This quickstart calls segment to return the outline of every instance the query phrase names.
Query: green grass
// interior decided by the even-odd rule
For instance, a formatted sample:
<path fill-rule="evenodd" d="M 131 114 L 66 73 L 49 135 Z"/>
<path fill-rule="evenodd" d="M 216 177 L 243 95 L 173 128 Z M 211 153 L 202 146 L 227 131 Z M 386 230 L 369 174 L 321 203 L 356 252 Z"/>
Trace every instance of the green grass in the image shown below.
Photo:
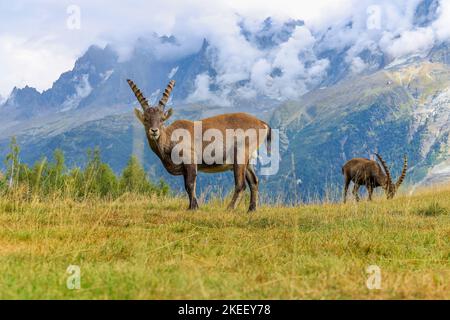
<path fill-rule="evenodd" d="M 437 201 L 433 201 L 425 207 L 418 208 L 416 211 L 417 214 L 425 216 L 435 216 L 444 215 L 448 213 L 448 212 L 447 208 L 441 206 Z"/>
<path fill-rule="evenodd" d="M 422 190 L 414 196 L 400 196 L 391 201 L 377 199 L 373 202 L 338 204 L 308 205 L 292 208 L 278 206 L 261 208 L 256 214 L 247 214 L 243 203 L 236 212 L 227 212 L 223 203 L 217 200 L 205 205 L 196 213 L 183 210 L 187 204 L 184 198 L 143 198 L 123 197 L 114 201 L 92 200 L 76 202 L 70 200 L 24 201 L 12 198 L 0 198 L 0 299 L 170 299 L 353 299 L 410 298 L 417 299 L 450 298 L 450 188 Z M 366 286 L 367 277 L 366 268 L 370 265 L 380 266 L 382 278 L 380 290 L 369 290 Z M 81 290 L 69 290 L 66 286 L 68 265 L 78 265 L 81 270 Z"/>

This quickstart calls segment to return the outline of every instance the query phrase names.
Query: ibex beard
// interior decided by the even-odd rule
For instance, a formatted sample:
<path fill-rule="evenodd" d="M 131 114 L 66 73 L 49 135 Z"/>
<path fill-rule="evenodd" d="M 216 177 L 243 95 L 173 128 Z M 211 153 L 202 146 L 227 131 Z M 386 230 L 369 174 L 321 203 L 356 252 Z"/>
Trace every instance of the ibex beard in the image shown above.
<path fill-rule="evenodd" d="M 175 80 L 170 82 L 157 106 L 151 106 L 138 88 L 131 80 L 127 80 L 143 110 L 135 109 L 135 115 L 144 126 L 150 148 L 160 159 L 164 167 L 171 175 L 183 175 L 185 188 L 189 198 L 189 209 L 193 210 L 199 208 L 196 196 L 196 180 L 198 171 L 213 173 L 228 171 L 234 171 L 235 188 L 233 196 L 228 208 L 235 209 L 240 201 L 247 183 L 250 189 L 250 202 L 249 211 L 256 211 L 258 199 L 258 178 L 255 172 L 254 166 L 257 153 L 263 143 L 267 141 L 267 154 L 271 155 L 270 163 L 272 167 L 264 174 L 274 174 L 278 169 L 278 134 L 275 140 L 275 148 L 271 148 L 273 130 L 265 122 L 245 113 L 239 113 L 223 114 L 198 121 L 178 120 L 167 126 L 165 124 L 173 113 L 172 108 L 166 111 L 165 107 L 175 83 Z M 268 163 L 264 158 L 262 164 Z"/>

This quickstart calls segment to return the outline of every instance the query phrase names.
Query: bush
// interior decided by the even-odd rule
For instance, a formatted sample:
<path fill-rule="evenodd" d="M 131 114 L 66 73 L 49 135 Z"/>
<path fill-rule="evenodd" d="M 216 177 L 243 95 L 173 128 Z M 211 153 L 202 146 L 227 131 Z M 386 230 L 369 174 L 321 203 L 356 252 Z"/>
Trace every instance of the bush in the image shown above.
<path fill-rule="evenodd" d="M 87 151 L 87 162 L 84 168 L 76 167 L 69 170 L 65 164 L 64 153 L 60 150 L 55 150 L 52 161 L 48 161 L 45 157 L 38 161 L 30 168 L 27 164 L 20 164 L 20 149 L 14 137 L 10 144 L 10 152 L 5 159 L 6 171 L 5 175 L 0 174 L 0 193 L 19 189 L 25 191 L 27 197 L 63 196 L 77 199 L 90 197 L 111 198 L 116 198 L 126 193 L 141 194 L 147 195 L 151 194 L 164 195 L 170 191 L 168 185 L 162 180 L 156 185 L 151 182 L 146 174 L 144 169 L 136 157 L 132 156 L 119 179 L 109 165 L 101 160 L 100 148 Z"/>

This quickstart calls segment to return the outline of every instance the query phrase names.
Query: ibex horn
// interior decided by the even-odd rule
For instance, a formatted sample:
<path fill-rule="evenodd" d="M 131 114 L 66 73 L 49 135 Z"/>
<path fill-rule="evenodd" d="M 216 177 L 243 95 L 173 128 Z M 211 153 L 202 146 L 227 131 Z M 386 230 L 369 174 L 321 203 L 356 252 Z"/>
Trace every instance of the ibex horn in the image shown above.
<path fill-rule="evenodd" d="M 141 106 L 144 111 L 148 108 L 149 108 L 149 105 L 147 99 L 145 98 L 140 90 L 131 79 L 127 79 L 127 81 L 130 87 L 135 95 Z"/>
<path fill-rule="evenodd" d="M 381 163 L 384 169 L 388 179 L 389 184 L 392 184 L 392 181 L 390 172 L 388 167 L 386 163 L 381 156 L 377 153 L 375 153 L 375 154 Z"/>
<path fill-rule="evenodd" d="M 164 109 L 165 106 L 168 101 L 172 90 L 173 90 L 175 83 L 175 81 L 173 80 L 171 80 L 166 88 L 164 94 L 163 92 L 163 96 L 159 102 L 159 105 L 160 109 Z"/>
<path fill-rule="evenodd" d="M 402 172 L 396 184 L 397 189 L 402 183 L 403 182 L 406 175 L 408 164 L 408 162 L 406 154 L 404 156 L 404 162 Z"/>

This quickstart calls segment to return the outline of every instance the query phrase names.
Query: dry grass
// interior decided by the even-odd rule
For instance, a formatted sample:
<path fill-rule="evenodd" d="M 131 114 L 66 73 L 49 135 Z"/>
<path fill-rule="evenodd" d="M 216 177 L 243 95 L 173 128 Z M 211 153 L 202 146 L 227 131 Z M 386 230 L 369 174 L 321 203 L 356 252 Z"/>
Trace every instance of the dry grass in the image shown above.
<path fill-rule="evenodd" d="M 450 298 L 450 188 L 423 190 L 412 196 L 401 196 L 390 202 L 378 198 L 374 203 L 306 205 L 294 208 L 276 207 L 264 207 L 256 214 L 246 214 L 244 204 L 235 213 L 224 211 L 224 205 L 218 200 L 206 205 L 199 211 L 194 213 L 185 211 L 186 199 L 168 198 L 149 199 L 125 197 L 113 202 L 89 200 L 80 203 L 66 200 L 23 202 L 12 199 L 0 198 L 0 298 L 5 299 L 180 299 L 329 299 L 399 299 L 408 298 L 419 299 Z M 368 265 L 379 265 L 382 273 L 381 290 L 369 290 L 366 286 L 367 275 L 365 270 Z M 68 265 L 78 265 L 81 269 L 81 290 L 68 290 L 66 286 Z"/>

